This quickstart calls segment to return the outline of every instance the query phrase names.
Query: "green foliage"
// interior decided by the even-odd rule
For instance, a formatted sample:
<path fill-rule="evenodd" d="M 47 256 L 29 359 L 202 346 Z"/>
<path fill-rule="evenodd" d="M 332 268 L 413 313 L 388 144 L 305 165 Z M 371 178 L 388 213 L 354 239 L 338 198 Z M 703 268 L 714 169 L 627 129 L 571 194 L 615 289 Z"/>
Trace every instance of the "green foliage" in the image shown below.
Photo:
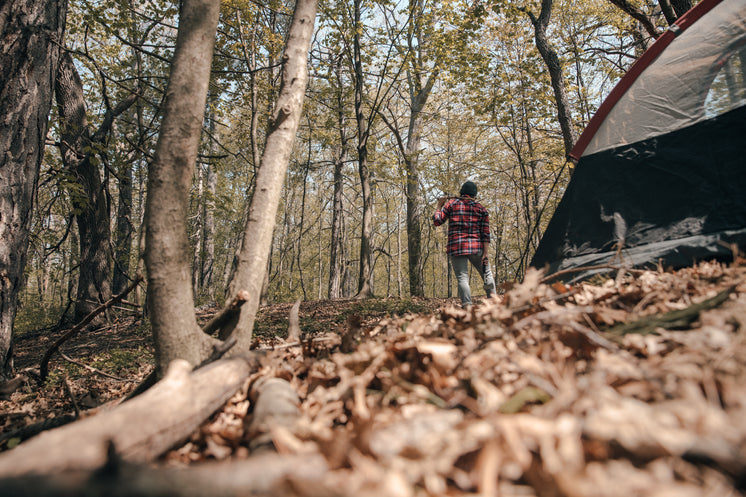
<path fill-rule="evenodd" d="M 108 373 L 124 377 L 136 373 L 142 365 L 152 363 L 152 353 L 141 347 L 136 350 L 113 349 L 103 353 L 93 358 L 92 366 Z"/>
<path fill-rule="evenodd" d="M 59 321 L 66 306 L 47 302 L 26 302 L 21 305 L 16 315 L 14 326 L 14 333 L 17 337 L 21 337 L 29 333 L 54 327 Z"/>

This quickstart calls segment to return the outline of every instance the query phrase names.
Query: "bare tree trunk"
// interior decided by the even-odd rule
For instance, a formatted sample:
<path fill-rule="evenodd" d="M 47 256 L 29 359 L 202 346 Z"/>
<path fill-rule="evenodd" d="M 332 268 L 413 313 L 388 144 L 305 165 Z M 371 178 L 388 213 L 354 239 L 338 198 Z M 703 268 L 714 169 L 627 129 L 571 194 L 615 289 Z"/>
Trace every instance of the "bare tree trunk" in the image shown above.
<path fill-rule="evenodd" d="M 61 153 L 65 167 L 75 178 L 81 190 L 71 190 L 72 203 L 79 234 L 80 250 L 80 265 L 74 318 L 78 322 L 111 297 L 111 263 L 112 259 L 108 205 L 96 159 L 96 150 L 100 149 L 105 137 L 110 130 L 110 124 L 96 133 L 97 138 L 92 137 L 88 124 L 82 84 L 70 53 L 64 53 L 61 57 L 55 83 L 55 91 L 61 125 Z"/>
<path fill-rule="evenodd" d="M 571 115 L 571 108 L 567 97 L 561 63 L 557 54 L 548 41 L 546 34 L 550 19 L 553 0 L 541 0 L 541 11 L 538 17 L 528 10 L 526 12 L 535 28 L 535 40 L 537 48 L 543 59 L 550 75 L 551 83 L 554 93 L 558 119 L 562 133 L 566 157 L 568 157 L 575 141 L 575 137 Z"/>
<path fill-rule="evenodd" d="M 411 296 L 424 297 L 424 290 L 422 252 L 422 240 L 420 221 L 421 214 L 418 157 L 420 150 L 420 141 L 422 129 L 422 114 L 439 71 L 435 71 L 423 86 L 420 81 L 421 76 L 419 72 L 410 76 L 416 85 L 411 91 L 411 106 L 407 142 L 404 152 L 407 180 L 406 187 L 407 209 L 407 241 L 408 251 L 410 292 Z"/>
<path fill-rule="evenodd" d="M 188 208 L 188 195 L 198 152 L 220 4 L 219 0 L 185 0 L 181 5 L 179 27 L 171 72 L 167 89 L 160 135 L 156 146 L 154 159 L 148 170 L 148 192 L 145 209 L 146 241 L 145 261 L 148 274 L 148 308 L 156 345 L 157 365 L 163 372 L 172 360 L 182 358 L 195 366 L 209 355 L 214 341 L 202 332 L 197 323 L 194 312 L 190 265 L 191 257 L 187 234 L 186 215 Z"/>
<path fill-rule="evenodd" d="M 348 139 L 346 133 L 344 113 L 343 90 L 341 63 L 341 55 L 335 58 L 334 65 L 337 87 L 336 85 L 337 123 L 339 132 L 340 144 L 335 154 L 333 179 L 334 185 L 330 250 L 330 271 L 329 276 L 328 299 L 334 299 L 340 298 L 341 272 L 341 255 L 343 251 L 342 242 L 343 204 L 343 169 L 347 156 Z"/>
<path fill-rule="evenodd" d="M 402 259 L 401 220 L 401 208 L 397 212 L 397 297 L 401 299 L 403 292 L 402 264 Z"/>
<path fill-rule="evenodd" d="M 361 0 L 354 0 L 354 14 L 355 32 L 353 44 L 354 55 L 355 87 L 355 111 L 358 130 L 358 171 L 361 184 L 363 211 L 361 227 L 360 250 L 360 261 L 357 298 L 366 298 L 372 296 L 373 292 L 371 284 L 372 272 L 372 245 L 371 247 L 373 208 L 370 181 L 370 171 L 368 165 L 368 143 L 369 131 L 363 110 L 364 77 L 361 53 Z"/>
<path fill-rule="evenodd" d="M 132 250 L 132 239 L 134 228 L 132 221 L 133 177 L 132 164 L 127 162 L 122 164 L 119 170 L 119 189 L 117 213 L 116 217 L 115 248 L 114 258 L 115 264 L 112 285 L 112 292 L 117 295 L 127 286 L 130 270 L 130 261 Z M 133 162 L 139 162 L 141 152 L 137 151 Z"/>
<path fill-rule="evenodd" d="M 137 133 L 137 143 L 131 160 L 122 163 L 119 170 L 119 194 L 116 220 L 114 254 L 114 272 L 112 282 L 112 293 L 117 294 L 121 293 L 130 281 L 130 268 L 133 246 L 133 236 L 135 232 L 135 224 L 133 220 L 133 200 L 134 168 L 140 166 L 143 159 L 143 146 L 145 130 L 143 118 L 143 104 L 139 98 L 135 104 L 134 115 Z M 133 45 L 131 52 L 135 65 L 136 76 L 140 82 L 143 76 L 141 52 L 134 46 L 137 44 L 135 27 L 129 31 L 128 38 Z M 130 0 L 130 8 L 134 9 L 134 0 Z"/>
<path fill-rule="evenodd" d="M 203 209 L 202 218 L 203 222 L 202 237 L 200 288 L 202 293 L 212 300 L 215 294 L 214 289 L 213 278 L 215 259 L 215 218 L 213 213 L 215 205 L 215 198 L 217 194 L 217 187 L 218 177 L 213 164 L 208 164 L 206 171 L 205 191 L 207 197 L 203 202 Z"/>
<path fill-rule="evenodd" d="M 302 236 L 305 229 L 305 212 L 307 192 L 307 183 L 312 151 L 311 148 L 312 143 L 310 137 L 311 131 L 309 122 L 309 143 L 308 158 L 305 164 L 300 212 L 300 220 L 298 228 L 296 259 L 299 275 L 299 279 L 304 300 L 308 300 L 303 274 L 304 270 L 302 263 L 302 255 L 303 249 Z"/>
<path fill-rule="evenodd" d="M 199 291 L 210 300 L 214 299 L 213 275 L 215 259 L 215 221 L 214 212 L 218 178 L 215 169 L 214 159 L 210 159 L 203 170 L 203 188 L 201 221 L 202 219 L 201 236 L 199 243 L 200 248 L 199 269 Z M 217 154 L 216 144 L 217 142 L 215 120 L 215 115 L 211 105 L 208 113 L 209 127 L 210 150 L 212 157 Z"/>
<path fill-rule="evenodd" d="M 12 374 L 12 331 L 17 309 L 18 294 L 23 286 L 31 213 L 48 126 L 48 115 L 52 104 L 53 86 L 65 24 L 67 0 L 13 0 L 0 3 L 0 117 L 0 232 L 0 378 Z"/>
<path fill-rule="evenodd" d="M 418 157 L 419 153 L 422 129 L 423 111 L 439 74 L 436 63 L 425 82 L 425 72 L 427 68 L 424 64 L 421 50 L 423 41 L 429 38 L 422 30 L 420 22 L 412 22 L 410 26 L 408 41 L 411 55 L 408 71 L 408 81 L 410 81 L 410 111 L 407 140 L 403 153 L 406 169 L 407 227 L 408 262 L 410 290 L 411 296 L 424 297 L 424 279 L 422 255 L 422 238 L 420 222 L 421 207 L 420 202 Z M 423 16 L 424 3 L 420 0 L 410 0 L 409 8 L 413 19 Z"/>
<path fill-rule="evenodd" d="M 236 328 L 232 332 L 237 338 L 236 350 L 247 350 L 251 344 L 253 327 L 260 299 L 262 283 L 267 267 L 276 215 L 283 183 L 299 122 L 308 78 L 307 59 L 317 8 L 317 0 L 297 0 L 283 59 L 281 87 L 267 138 L 260 168 L 257 173 L 255 190 L 249 210 L 242 248 L 238 258 L 238 264 L 230 293 L 233 298 L 239 291 L 248 291 L 249 299 L 242 307 Z M 226 333 L 223 329 L 220 336 Z"/>

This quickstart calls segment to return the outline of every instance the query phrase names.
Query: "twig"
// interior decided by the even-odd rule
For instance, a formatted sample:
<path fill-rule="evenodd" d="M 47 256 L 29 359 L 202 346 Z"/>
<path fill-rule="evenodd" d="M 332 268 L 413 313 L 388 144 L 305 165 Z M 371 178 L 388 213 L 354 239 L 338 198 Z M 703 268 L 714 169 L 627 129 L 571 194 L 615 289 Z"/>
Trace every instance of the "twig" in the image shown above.
<path fill-rule="evenodd" d="M 72 402 L 75 413 L 75 419 L 80 419 L 80 410 L 76 399 L 68 382 L 66 377 L 62 379 L 65 389 L 69 396 Z"/>
<path fill-rule="evenodd" d="M 143 279 L 141 274 L 137 274 L 131 284 L 121 293 L 115 296 L 105 303 L 101 305 L 90 313 L 74 327 L 66 332 L 60 337 L 55 342 L 46 352 L 40 363 L 40 378 L 39 380 L 42 385 L 45 382 L 48 375 L 48 364 L 52 354 L 58 350 L 61 345 L 84 328 L 88 324 L 99 314 L 114 305 L 118 303 L 140 283 Z"/>
<path fill-rule="evenodd" d="M 732 285 L 719 293 L 715 296 L 700 303 L 692 305 L 684 309 L 671 311 L 664 314 L 659 314 L 643 317 L 634 321 L 616 325 L 606 330 L 609 335 L 620 337 L 627 334 L 635 333 L 643 335 L 655 333 L 656 328 L 660 327 L 666 329 L 682 328 L 687 326 L 696 319 L 697 319 L 702 311 L 714 308 L 720 305 L 727 300 L 730 294 L 735 290 L 737 285 Z"/>
<path fill-rule="evenodd" d="M 121 378 L 115 376 L 83 363 L 71 358 L 61 351 L 59 352 L 60 356 L 67 361 L 73 364 L 77 365 L 86 369 L 90 371 L 101 375 L 117 381 L 123 382 L 130 381 L 125 379 Z"/>
<path fill-rule="evenodd" d="M 604 264 L 599 265 L 585 266 L 575 268 L 571 268 L 555 272 L 541 279 L 541 283 L 545 283 L 558 277 L 580 272 L 599 269 L 622 270 L 627 271 L 633 274 L 642 274 L 646 271 L 642 270 L 634 269 L 616 265 Z"/>

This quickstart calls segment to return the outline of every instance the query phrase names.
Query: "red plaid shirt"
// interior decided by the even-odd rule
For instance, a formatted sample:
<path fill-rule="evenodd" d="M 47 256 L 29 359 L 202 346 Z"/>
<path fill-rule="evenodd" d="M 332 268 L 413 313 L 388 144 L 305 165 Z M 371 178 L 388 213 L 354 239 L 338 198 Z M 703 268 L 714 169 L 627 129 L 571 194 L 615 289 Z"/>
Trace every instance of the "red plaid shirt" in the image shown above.
<path fill-rule="evenodd" d="M 436 227 L 448 220 L 448 238 L 446 250 L 449 255 L 459 256 L 480 253 L 483 249 L 483 243 L 490 243 L 489 218 L 488 212 L 482 205 L 469 197 L 450 199 L 433 215 L 433 220 Z"/>

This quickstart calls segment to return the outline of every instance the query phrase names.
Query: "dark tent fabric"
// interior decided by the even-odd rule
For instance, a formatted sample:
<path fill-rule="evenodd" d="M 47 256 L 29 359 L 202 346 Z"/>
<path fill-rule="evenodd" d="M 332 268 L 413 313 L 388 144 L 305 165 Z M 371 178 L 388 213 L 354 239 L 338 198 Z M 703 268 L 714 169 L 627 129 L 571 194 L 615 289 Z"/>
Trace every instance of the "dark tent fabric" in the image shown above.
<path fill-rule="evenodd" d="M 666 64 L 666 47 L 660 48 L 629 76 L 632 81 L 621 81 L 610 105 L 603 106 L 579 141 L 582 150 L 574 173 L 531 262 L 534 267 L 548 267 L 549 274 L 567 269 L 579 269 L 568 278 L 586 277 L 598 270 L 578 270 L 589 266 L 611 264 L 636 266 L 661 263 L 675 267 L 689 265 L 697 260 L 733 254 L 731 244 L 746 247 L 746 93 L 744 89 L 746 27 L 737 26 L 721 37 L 728 42 L 705 50 L 707 57 L 690 61 L 683 67 L 676 52 L 670 57 L 682 70 L 674 80 L 684 87 L 676 102 L 662 106 L 655 92 L 666 90 L 655 85 L 665 83 L 663 71 L 654 65 Z M 722 3 L 721 16 L 746 11 L 746 0 L 706 0 L 697 7 L 707 12 Z M 727 60 L 734 62 L 729 68 L 727 89 L 718 87 Z M 686 53 L 687 47 L 680 42 L 670 50 Z M 697 19 L 704 15 L 695 8 L 691 13 Z M 718 30 L 722 23 L 713 15 Z"/>

